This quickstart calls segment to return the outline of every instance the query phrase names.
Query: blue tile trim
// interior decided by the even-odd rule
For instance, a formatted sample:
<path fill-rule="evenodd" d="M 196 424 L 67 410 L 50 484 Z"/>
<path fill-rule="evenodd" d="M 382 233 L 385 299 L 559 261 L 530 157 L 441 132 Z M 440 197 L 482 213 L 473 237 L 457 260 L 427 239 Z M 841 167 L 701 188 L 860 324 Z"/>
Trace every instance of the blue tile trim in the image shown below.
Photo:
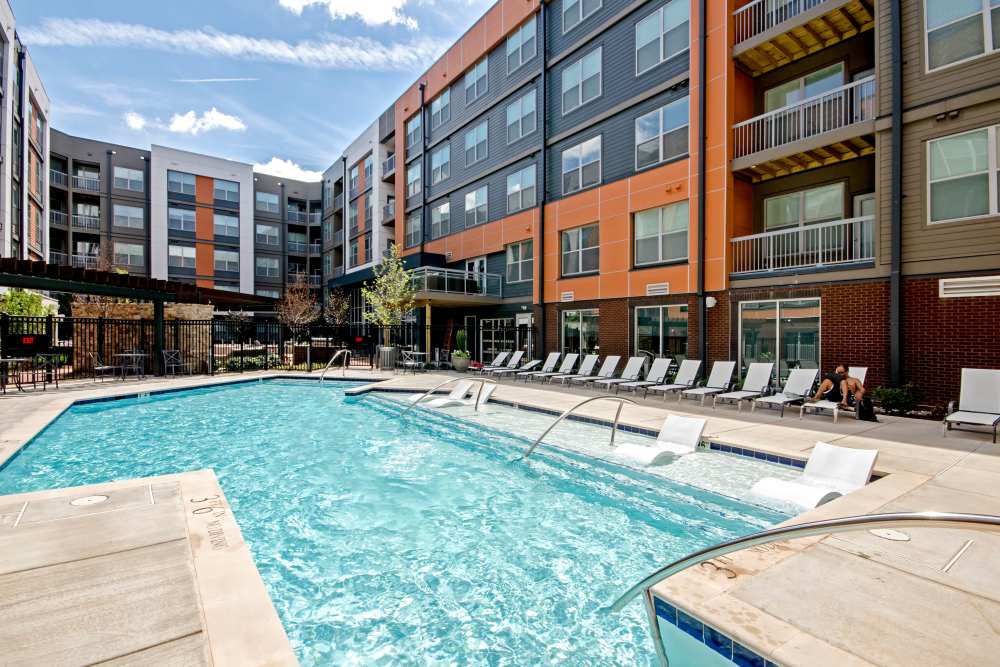
<path fill-rule="evenodd" d="M 709 648 L 735 664 L 744 667 L 778 667 L 776 663 L 770 661 L 716 629 L 702 622 L 695 617 L 679 609 L 654 594 L 652 598 L 657 617 L 662 619 L 703 643 Z"/>

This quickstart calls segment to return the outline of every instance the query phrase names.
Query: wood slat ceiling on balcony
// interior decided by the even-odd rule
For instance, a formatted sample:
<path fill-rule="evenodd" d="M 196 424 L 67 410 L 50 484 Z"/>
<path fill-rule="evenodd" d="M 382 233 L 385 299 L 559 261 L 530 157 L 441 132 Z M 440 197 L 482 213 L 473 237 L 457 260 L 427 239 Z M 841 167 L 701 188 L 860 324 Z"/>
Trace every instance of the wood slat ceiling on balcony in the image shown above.
<path fill-rule="evenodd" d="M 737 62 L 746 72 L 755 77 L 873 28 L 874 24 L 874 11 L 869 3 L 864 0 L 853 0 L 847 4 L 837 7 L 817 18 L 795 25 L 784 32 L 740 52 L 735 55 Z"/>
<path fill-rule="evenodd" d="M 738 171 L 734 174 L 755 183 L 868 155 L 875 152 L 874 135 L 868 134 L 852 138 L 848 140 L 792 154 L 768 161 Z"/>

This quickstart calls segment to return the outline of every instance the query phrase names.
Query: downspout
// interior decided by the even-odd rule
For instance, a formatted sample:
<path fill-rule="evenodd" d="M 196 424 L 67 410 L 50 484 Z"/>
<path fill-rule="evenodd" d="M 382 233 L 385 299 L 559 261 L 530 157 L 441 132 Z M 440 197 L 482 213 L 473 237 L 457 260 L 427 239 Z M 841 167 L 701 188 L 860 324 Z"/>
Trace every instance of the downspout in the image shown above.
<path fill-rule="evenodd" d="M 421 211 L 420 250 L 421 256 L 424 251 L 425 230 L 427 229 L 427 212 L 426 208 L 427 194 L 429 186 L 429 180 L 427 177 L 427 151 L 428 139 L 427 134 L 428 130 L 425 115 L 425 105 L 426 83 L 422 82 L 419 86 L 420 101 L 419 112 L 421 116 L 421 153 L 420 157 L 421 167 L 421 197 L 420 201 Z"/>
<path fill-rule="evenodd" d="M 699 358 L 703 360 L 703 368 L 708 367 L 707 338 L 707 316 L 705 286 L 705 246 L 706 226 L 705 219 L 706 205 L 705 201 L 706 193 L 706 126 L 707 81 L 706 48 L 706 0 L 699 0 L 698 13 L 699 28 L 698 41 L 699 46 L 698 73 L 699 78 L 698 109 L 698 125 L 699 129 L 697 170 L 698 176 L 698 202 L 697 211 L 698 245 L 697 296 L 698 306 L 698 344 Z"/>
<path fill-rule="evenodd" d="M 341 227 L 341 233 L 343 237 L 343 243 L 341 244 L 342 254 L 342 263 L 341 261 L 342 276 L 346 275 L 348 252 L 348 231 L 346 217 L 346 211 L 348 210 L 349 202 L 348 178 L 346 154 L 341 156 L 342 168 L 341 182 L 342 186 Z"/>
<path fill-rule="evenodd" d="M 540 134 L 541 146 L 538 170 L 540 200 L 538 212 L 538 237 L 537 250 L 533 253 L 537 270 L 537 286 L 538 296 L 535 304 L 539 317 L 537 329 L 538 344 L 537 350 L 542 353 L 546 353 L 546 313 L 544 297 L 545 276 L 544 269 L 544 240 L 545 206 L 547 198 L 546 146 L 547 138 L 546 70 L 547 60 L 547 40 L 546 11 L 547 3 L 540 2 L 539 18 L 541 37 L 541 72 L 539 78 L 539 98 L 542 102 L 536 106 L 541 110 Z"/>
<path fill-rule="evenodd" d="M 900 386 L 903 382 L 903 340 L 901 258 L 902 250 L 902 175 L 901 171 L 902 157 L 902 102 L 901 13 L 900 0 L 891 0 L 890 5 L 890 24 L 892 61 L 891 112 L 891 208 L 890 217 L 891 235 L 890 308 L 890 384 Z"/>

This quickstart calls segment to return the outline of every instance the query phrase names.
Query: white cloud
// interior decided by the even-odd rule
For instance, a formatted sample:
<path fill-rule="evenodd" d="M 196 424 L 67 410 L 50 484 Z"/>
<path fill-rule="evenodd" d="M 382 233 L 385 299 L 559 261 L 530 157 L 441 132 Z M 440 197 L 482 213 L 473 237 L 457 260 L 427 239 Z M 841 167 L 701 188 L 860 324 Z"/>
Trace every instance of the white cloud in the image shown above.
<path fill-rule="evenodd" d="M 202 56 L 222 56 L 248 60 L 275 62 L 330 69 L 376 71 L 419 71 L 439 56 L 449 44 L 445 40 L 422 37 L 408 41 L 387 44 L 369 38 L 332 35 L 321 41 L 304 41 L 292 43 L 283 40 L 258 38 L 220 32 L 211 28 L 169 31 L 138 24 L 109 22 L 93 19 L 45 19 L 39 26 L 29 27 L 20 32 L 25 42 L 34 47 L 56 46 L 69 47 L 109 47 L 150 49 Z"/>
<path fill-rule="evenodd" d="M 259 81 L 259 78 L 247 77 L 235 77 L 231 78 L 212 78 L 190 79 L 178 79 L 170 80 L 174 83 L 203 84 L 214 83 L 254 82 Z"/>
<path fill-rule="evenodd" d="M 254 164 L 253 171 L 288 179 L 309 182 L 319 182 L 322 178 L 322 172 L 303 169 L 300 165 L 289 160 L 283 159 L 273 156 L 269 162 L 264 164 L 258 163 Z"/>
<path fill-rule="evenodd" d="M 134 112 L 128 112 L 124 114 L 124 120 L 128 128 L 133 130 L 140 131 L 146 127 L 148 121 L 141 114 Z"/>
<path fill-rule="evenodd" d="M 214 107 L 210 110 L 204 112 L 199 116 L 193 109 L 183 114 L 174 114 L 167 128 L 170 132 L 195 135 L 217 129 L 223 129 L 231 131 L 243 131 L 247 129 L 245 123 L 238 117 L 220 112 Z"/>
<path fill-rule="evenodd" d="M 325 6 L 333 20 L 356 18 L 368 25 L 400 24 L 413 29 L 417 29 L 417 21 L 403 13 L 402 9 L 408 0 L 279 0 L 280 5 L 296 14 L 301 14 L 304 8 L 316 5 Z"/>

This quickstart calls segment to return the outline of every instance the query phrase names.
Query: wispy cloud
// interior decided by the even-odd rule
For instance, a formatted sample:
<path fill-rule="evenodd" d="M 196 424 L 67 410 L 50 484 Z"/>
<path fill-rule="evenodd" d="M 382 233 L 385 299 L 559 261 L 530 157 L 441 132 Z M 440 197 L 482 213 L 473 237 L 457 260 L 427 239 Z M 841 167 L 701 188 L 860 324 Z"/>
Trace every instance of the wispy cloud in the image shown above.
<path fill-rule="evenodd" d="M 190 79 L 175 79 L 170 81 L 174 83 L 197 84 L 228 83 L 247 82 L 256 82 L 261 80 L 259 78 L 251 77 L 232 77 L 230 78 L 212 78 Z"/>
<path fill-rule="evenodd" d="M 316 182 L 322 180 L 322 173 L 318 171 L 313 171 L 304 169 L 298 164 L 289 160 L 283 159 L 273 156 L 269 162 L 265 163 L 257 163 L 253 165 L 253 171 L 288 179 L 309 182 Z"/>
<path fill-rule="evenodd" d="M 332 35 L 321 41 L 304 41 L 292 43 L 283 40 L 258 38 L 217 31 L 211 28 L 169 31 L 142 25 L 87 19 L 44 19 L 40 25 L 26 27 L 20 34 L 30 46 L 95 47 L 121 47 L 158 50 L 202 56 L 223 56 L 247 60 L 264 61 L 343 70 L 409 71 L 422 68 L 442 53 L 448 45 L 444 40 L 422 37 L 408 41 L 386 44 L 369 38 Z"/>
<path fill-rule="evenodd" d="M 144 116 L 136 112 L 126 112 L 123 117 L 125 123 L 128 128 L 132 130 L 139 131 L 143 130 L 146 126 L 148 122 Z"/>
<path fill-rule="evenodd" d="M 127 127 L 134 131 L 142 131 L 148 129 L 152 129 L 179 134 L 186 134 L 194 136 L 218 129 L 241 132 L 248 128 L 241 118 L 233 115 L 224 113 L 214 107 L 199 114 L 193 110 L 183 113 L 174 113 L 167 124 L 158 119 L 148 119 L 140 113 L 131 110 L 123 115 L 123 119 Z"/>
<path fill-rule="evenodd" d="M 326 7 L 331 17 L 335 20 L 356 18 L 371 26 L 390 24 L 403 25 L 415 30 L 418 26 L 416 20 L 410 16 L 404 14 L 402 10 L 408 0 L 278 0 L 281 6 L 297 14 L 301 14 L 306 7 L 317 5 Z"/>

